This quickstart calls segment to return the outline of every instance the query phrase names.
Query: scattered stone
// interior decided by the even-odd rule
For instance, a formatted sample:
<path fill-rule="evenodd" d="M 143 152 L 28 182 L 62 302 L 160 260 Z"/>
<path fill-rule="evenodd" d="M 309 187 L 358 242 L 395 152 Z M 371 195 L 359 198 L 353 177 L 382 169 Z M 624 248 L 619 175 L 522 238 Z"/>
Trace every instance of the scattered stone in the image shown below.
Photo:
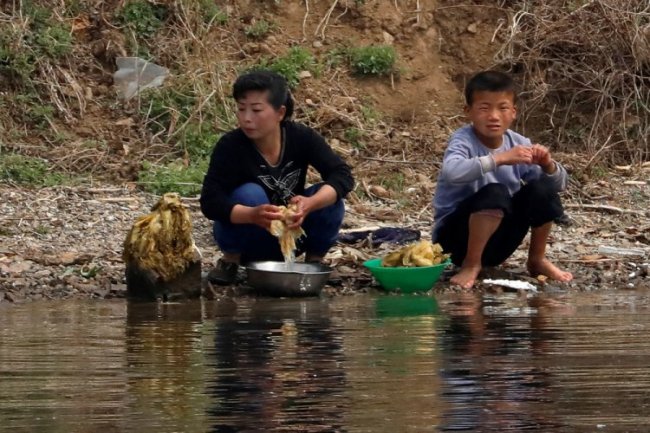
<path fill-rule="evenodd" d="M 14 303 L 19 302 L 20 300 L 20 299 L 15 293 L 11 292 L 5 292 L 4 294 L 4 298 L 8 301 Z"/>
<path fill-rule="evenodd" d="M 124 238 L 136 218 L 149 210 L 159 197 L 119 185 L 70 188 L 66 187 L 31 190 L 0 184 L 0 219 L 24 218 L 28 223 L 5 225 L 11 229 L 2 234 L 0 251 L 0 301 L 8 303 L 38 299 L 105 298 L 124 298 L 127 294 L 125 266 L 121 258 Z M 641 290 L 650 288 L 650 264 L 647 256 L 650 251 L 650 214 L 645 213 L 650 196 L 647 188 L 625 184 L 635 174 L 626 171 L 619 175 L 612 173 L 606 185 L 592 181 L 581 185 L 577 203 L 585 203 L 586 197 L 608 195 L 607 203 L 623 210 L 642 211 L 631 213 L 611 213 L 599 208 L 567 207 L 567 214 L 573 223 L 569 226 L 555 226 L 548 251 L 551 260 L 574 274 L 575 280 L 569 283 L 545 282 L 544 293 L 557 287 L 559 291 Z M 430 197 L 435 188 L 435 175 L 429 166 L 390 165 L 390 168 L 404 172 L 408 182 L 404 189 L 393 193 L 378 185 L 367 185 L 372 197 L 356 194 L 350 195 L 344 227 L 357 229 L 389 225 L 419 229 L 423 236 L 430 234 L 431 222 Z M 369 274 L 362 265 L 365 258 L 379 257 L 390 251 L 390 244 L 375 248 L 362 241 L 354 245 L 335 245 L 324 261 L 337 269 L 335 285 L 324 289 L 326 295 L 363 293 L 373 288 Z M 194 239 L 202 255 L 203 271 L 220 257 L 212 236 L 212 223 L 201 214 L 198 206 L 191 206 Z M 527 245 L 523 245 L 501 268 L 510 275 L 493 277 L 524 280 Z M 203 296 L 222 297 L 246 293 L 235 288 L 216 287 L 209 295 L 203 287 Z M 47 221 L 50 232 L 45 236 L 35 233 L 31 222 Z M 616 247 L 626 252 L 635 251 L 636 255 L 604 253 L 598 251 L 601 245 Z M 349 151 L 348 144 L 330 138 L 329 144 L 344 155 Z M 402 203 L 408 188 L 418 188 L 408 199 L 414 203 L 410 208 Z M 441 280 L 436 287 L 437 292 L 453 291 L 447 281 Z M 337 103 L 354 104 L 359 102 L 341 95 Z M 370 166 L 379 167 L 386 164 L 369 160 Z M 570 190 L 566 197 L 568 204 L 574 203 Z M 110 202 L 124 196 L 132 201 Z M 314 100 L 326 100 L 317 95 L 315 91 Z M 61 224 L 48 223 L 56 218 Z M 486 290 L 479 283 L 477 290 Z"/>
<path fill-rule="evenodd" d="M 41 279 L 49 277 L 52 275 L 52 271 L 48 269 L 44 269 L 36 272 L 33 275 L 34 278 L 39 278 Z"/>
<path fill-rule="evenodd" d="M 386 198 L 390 197 L 390 193 L 388 190 L 381 186 L 377 185 L 372 185 L 369 187 L 369 191 L 374 195 L 381 198 Z"/>

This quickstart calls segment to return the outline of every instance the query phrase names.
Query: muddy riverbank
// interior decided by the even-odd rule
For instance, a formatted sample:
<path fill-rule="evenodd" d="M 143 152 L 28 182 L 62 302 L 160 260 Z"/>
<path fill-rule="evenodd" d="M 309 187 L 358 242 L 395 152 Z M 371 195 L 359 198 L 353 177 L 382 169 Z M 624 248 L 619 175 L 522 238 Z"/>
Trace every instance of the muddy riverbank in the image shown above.
<path fill-rule="evenodd" d="M 61 187 L 33 190 L 4 185 L 0 187 L 0 302 L 22 302 L 40 299 L 99 298 L 125 297 L 126 292 L 122 257 L 122 243 L 127 232 L 137 217 L 147 213 L 158 197 L 123 186 Z M 586 291 L 603 290 L 633 290 L 650 288 L 650 195 L 646 170 L 635 176 L 615 176 L 576 187 L 565 197 L 568 225 L 560 225 L 554 230 L 549 250 L 550 258 L 574 273 L 575 281 L 551 288 L 562 290 Z M 331 284 L 324 290 L 327 295 L 350 294 L 377 288 L 362 264 L 364 259 L 379 256 L 396 247 L 387 243 L 373 248 L 366 241 L 355 245 L 338 244 L 325 259 L 335 270 Z M 397 213 L 391 200 L 375 200 L 371 202 L 349 203 L 345 224 L 346 230 L 387 226 L 409 227 L 421 230 L 423 238 L 429 237 L 430 210 Z M 183 199 L 191 211 L 195 241 L 203 256 L 203 272 L 207 272 L 220 254 L 211 239 L 210 222 L 201 215 L 197 199 Z M 500 268 L 511 276 L 525 278 L 524 265 L 526 249 L 524 245 Z M 205 295 L 209 297 L 230 295 L 241 291 L 236 287 L 211 287 L 205 283 Z M 435 286 L 436 291 L 452 290 L 445 280 Z M 491 289 L 479 284 L 478 290 Z"/>

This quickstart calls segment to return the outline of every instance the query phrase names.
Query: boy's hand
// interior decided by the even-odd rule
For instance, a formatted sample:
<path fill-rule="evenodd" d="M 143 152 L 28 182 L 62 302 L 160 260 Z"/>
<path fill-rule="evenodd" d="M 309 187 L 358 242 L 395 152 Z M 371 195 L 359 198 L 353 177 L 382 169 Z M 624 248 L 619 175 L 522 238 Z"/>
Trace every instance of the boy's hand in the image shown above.
<path fill-rule="evenodd" d="M 542 168 L 544 172 L 548 174 L 552 174 L 556 169 L 555 163 L 551 157 L 551 154 L 548 148 L 544 146 L 539 144 L 532 145 L 532 163 L 538 165 Z"/>
<path fill-rule="evenodd" d="M 494 155 L 494 159 L 497 166 L 502 165 L 532 164 L 533 158 L 533 148 L 530 146 L 522 146 L 516 146 L 506 152 L 498 153 Z"/>

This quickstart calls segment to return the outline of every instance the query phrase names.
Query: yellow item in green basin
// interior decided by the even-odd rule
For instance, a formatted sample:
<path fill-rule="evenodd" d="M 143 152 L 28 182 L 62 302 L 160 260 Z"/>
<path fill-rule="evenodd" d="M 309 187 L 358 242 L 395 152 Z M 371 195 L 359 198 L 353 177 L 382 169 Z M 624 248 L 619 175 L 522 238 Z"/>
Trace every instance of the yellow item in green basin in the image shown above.
<path fill-rule="evenodd" d="M 443 271 L 451 262 L 449 259 L 438 265 L 418 267 L 383 267 L 381 264 L 382 258 L 377 258 L 366 261 L 363 265 L 368 268 L 373 276 L 384 290 L 405 293 L 422 292 L 430 290 L 439 279 Z"/>

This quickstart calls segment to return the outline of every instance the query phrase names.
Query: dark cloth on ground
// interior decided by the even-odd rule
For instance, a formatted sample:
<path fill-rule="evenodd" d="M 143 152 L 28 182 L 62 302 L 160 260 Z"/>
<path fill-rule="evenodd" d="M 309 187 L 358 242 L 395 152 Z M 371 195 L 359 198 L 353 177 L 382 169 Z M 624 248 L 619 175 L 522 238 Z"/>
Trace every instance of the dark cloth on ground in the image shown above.
<path fill-rule="evenodd" d="M 412 229 L 393 227 L 384 227 L 374 230 L 355 231 L 355 232 L 340 233 L 337 240 L 342 243 L 351 244 L 364 240 L 369 239 L 372 246 L 377 247 L 383 243 L 402 244 L 419 240 L 421 236 L 420 231 Z"/>

